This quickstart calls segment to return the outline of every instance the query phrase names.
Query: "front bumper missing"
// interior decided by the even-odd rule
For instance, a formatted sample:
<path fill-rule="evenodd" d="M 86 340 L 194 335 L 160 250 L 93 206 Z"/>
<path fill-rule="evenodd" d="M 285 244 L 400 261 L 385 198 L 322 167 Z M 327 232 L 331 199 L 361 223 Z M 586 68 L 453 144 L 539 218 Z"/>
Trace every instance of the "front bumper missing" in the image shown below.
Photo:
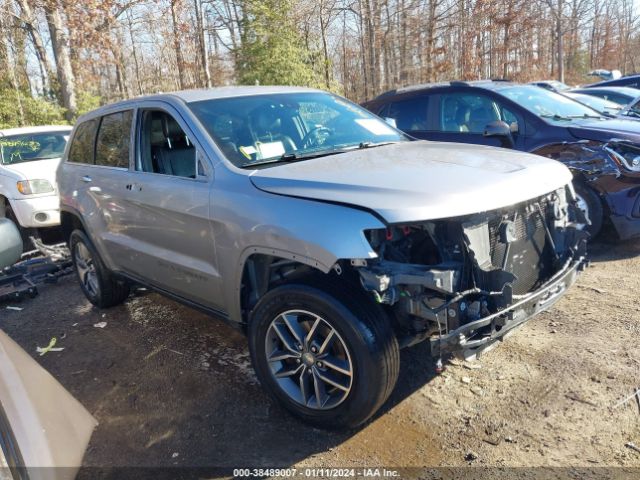
<path fill-rule="evenodd" d="M 500 311 L 462 326 L 451 332 L 430 339 L 432 356 L 436 358 L 446 353 L 453 353 L 460 354 L 467 359 L 487 349 L 515 328 L 523 324 L 537 314 L 548 309 L 560 299 L 568 289 L 575 283 L 578 273 L 586 267 L 586 257 L 582 256 L 577 259 L 572 259 L 553 277 L 539 289 L 518 300 L 510 306 Z"/>

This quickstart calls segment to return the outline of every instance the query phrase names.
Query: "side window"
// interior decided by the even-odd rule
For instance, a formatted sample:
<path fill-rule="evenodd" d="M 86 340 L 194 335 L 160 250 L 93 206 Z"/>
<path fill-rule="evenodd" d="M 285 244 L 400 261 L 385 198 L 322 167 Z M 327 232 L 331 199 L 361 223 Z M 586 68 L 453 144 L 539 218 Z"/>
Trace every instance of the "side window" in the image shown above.
<path fill-rule="evenodd" d="M 70 162 L 88 164 L 94 164 L 94 146 L 98 121 L 94 119 L 79 124 L 78 125 L 71 144 L 68 160 Z"/>
<path fill-rule="evenodd" d="M 417 131 L 423 131 L 427 130 L 427 117 L 428 97 L 424 96 L 395 102 L 390 104 L 385 117 L 394 119 L 398 129 L 406 132 Z"/>
<path fill-rule="evenodd" d="M 521 128 L 521 122 L 518 115 L 517 115 L 507 108 L 503 106 L 499 106 L 500 115 L 500 119 L 509 125 L 512 133 L 518 133 Z"/>
<path fill-rule="evenodd" d="M 607 100 L 617 103 L 621 105 L 625 105 L 629 103 L 628 99 L 624 95 L 614 94 L 616 93 L 605 94 L 604 98 Z"/>
<path fill-rule="evenodd" d="M 101 122 L 98 133 L 96 147 L 96 157 L 95 161 L 96 165 L 113 167 L 128 168 L 129 164 L 129 158 L 131 134 L 132 110 L 124 111 L 104 116 Z"/>
<path fill-rule="evenodd" d="M 440 130 L 446 132 L 469 133 L 483 133 L 486 125 L 493 121 L 500 120 L 497 105 L 489 98 L 483 95 L 471 94 L 446 94 L 441 96 L 440 103 Z"/>
<path fill-rule="evenodd" d="M 140 127 L 140 155 L 136 162 L 136 170 L 145 172 L 191 178 L 196 178 L 196 150 L 192 142 L 174 118 L 166 112 L 157 110 L 148 110 L 143 112 Z"/>

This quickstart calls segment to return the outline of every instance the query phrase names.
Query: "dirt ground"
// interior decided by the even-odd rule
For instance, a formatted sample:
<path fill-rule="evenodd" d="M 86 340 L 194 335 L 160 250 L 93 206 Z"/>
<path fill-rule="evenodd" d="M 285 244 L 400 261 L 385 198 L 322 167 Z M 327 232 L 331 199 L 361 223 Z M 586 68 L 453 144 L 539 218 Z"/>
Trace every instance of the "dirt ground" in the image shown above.
<path fill-rule="evenodd" d="M 450 362 L 444 374 L 436 375 L 425 344 L 403 351 L 400 379 L 393 396 L 374 419 L 357 431 L 334 433 L 311 428 L 297 421 L 266 396 L 254 377 L 244 336 L 223 323 L 152 293 L 139 292 L 122 306 L 98 312 L 85 300 L 74 277 L 66 277 L 56 285 L 42 287 L 40 297 L 17 304 L 25 310 L 11 311 L 0 305 L 0 326 L 78 398 L 99 422 L 84 460 L 85 466 L 119 466 L 314 467 L 381 466 L 394 467 L 483 466 L 506 467 L 586 467 L 597 478 L 603 477 L 601 467 L 640 467 L 640 454 L 624 444 L 640 445 L 640 407 L 633 400 L 615 409 L 613 405 L 640 387 L 640 242 L 592 245 L 592 265 L 568 294 L 552 310 L 532 320 L 476 363 Z M 53 335 L 65 351 L 35 357 L 36 346 L 45 346 Z M 108 323 L 105 328 L 94 327 L 99 321 Z"/>

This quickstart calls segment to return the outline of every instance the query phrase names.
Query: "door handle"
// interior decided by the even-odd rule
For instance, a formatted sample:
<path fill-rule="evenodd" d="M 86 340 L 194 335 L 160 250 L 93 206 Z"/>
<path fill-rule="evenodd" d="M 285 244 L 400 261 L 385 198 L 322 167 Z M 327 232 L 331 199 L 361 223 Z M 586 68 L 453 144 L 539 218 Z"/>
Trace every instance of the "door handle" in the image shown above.
<path fill-rule="evenodd" d="M 83 176 L 82 179 L 83 182 L 88 183 L 92 182 L 92 178 L 89 176 Z"/>
<path fill-rule="evenodd" d="M 138 184 L 136 183 L 132 183 L 134 184 L 127 184 L 125 187 L 126 189 L 131 191 L 135 190 L 138 191 L 142 191 L 142 187 Z"/>

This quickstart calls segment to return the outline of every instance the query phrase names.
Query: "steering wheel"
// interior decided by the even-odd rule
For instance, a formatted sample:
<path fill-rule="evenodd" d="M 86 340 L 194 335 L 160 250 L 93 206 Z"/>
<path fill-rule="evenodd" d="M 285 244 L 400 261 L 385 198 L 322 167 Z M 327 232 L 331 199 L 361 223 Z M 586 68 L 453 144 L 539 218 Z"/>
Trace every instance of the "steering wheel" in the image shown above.
<path fill-rule="evenodd" d="M 317 145 L 322 145 L 328 136 L 329 136 L 333 133 L 332 130 L 327 127 L 323 126 L 316 126 L 309 131 L 301 140 L 302 148 L 305 148 Z M 324 133 L 323 137 L 320 137 L 320 133 Z"/>

